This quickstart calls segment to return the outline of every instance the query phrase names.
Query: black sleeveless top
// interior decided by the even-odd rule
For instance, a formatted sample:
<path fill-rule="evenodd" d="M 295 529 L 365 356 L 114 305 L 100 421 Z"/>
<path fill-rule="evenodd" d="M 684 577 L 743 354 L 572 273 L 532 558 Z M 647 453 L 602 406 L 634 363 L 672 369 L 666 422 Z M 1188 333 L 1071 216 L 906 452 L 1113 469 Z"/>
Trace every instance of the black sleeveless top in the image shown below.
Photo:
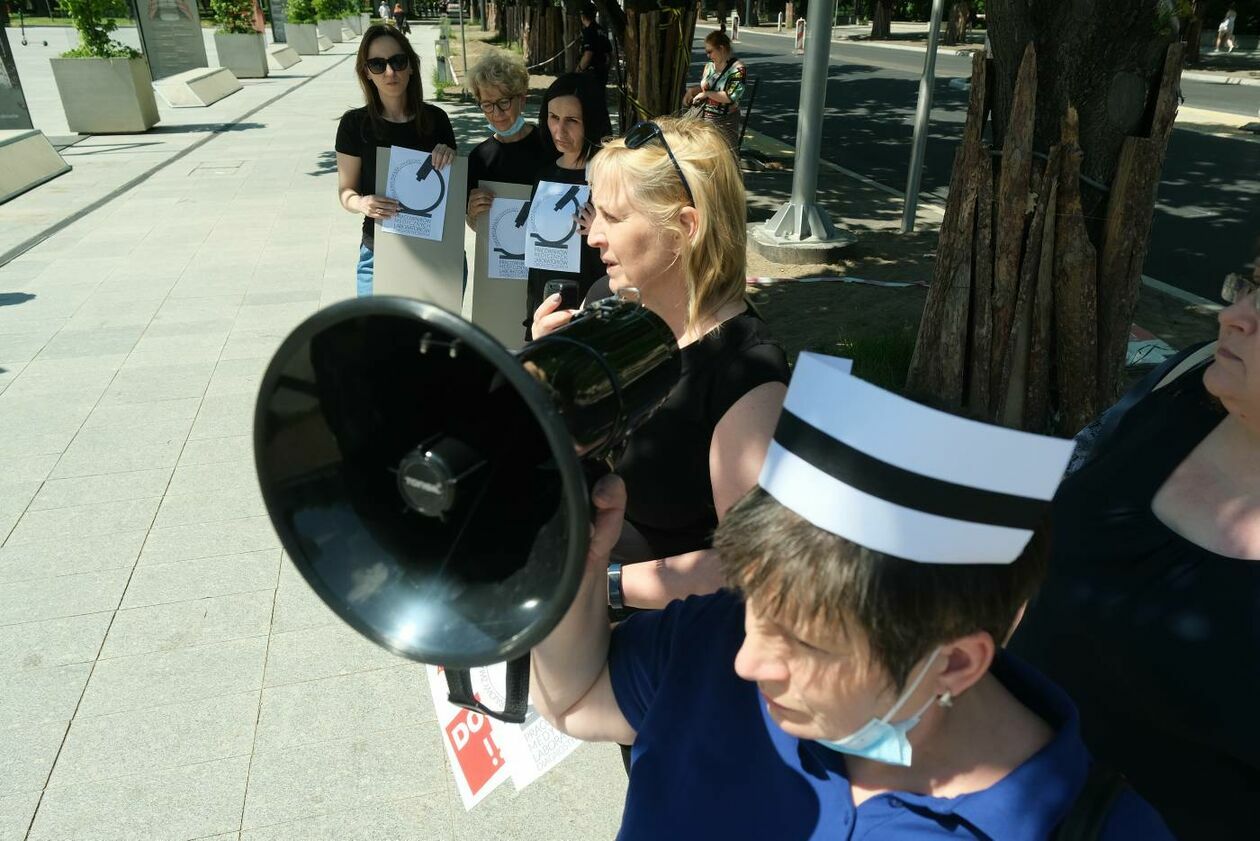
<path fill-rule="evenodd" d="M 1052 560 L 1048 578 L 1009 647 L 1066 689 L 1081 709 L 1082 734 L 1094 757 L 1125 774 L 1139 793 L 1158 809 L 1176 836 L 1187 840 L 1253 837 L 1260 832 L 1260 725 L 1255 704 L 1260 697 L 1260 563 L 1221 556 L 1195 545 L 1166 527 L 1150 509 L 1153 497 L 1172 472 L 1225 416 L 1222 407 L 1207 394 L 1197 371 L 1138 402 L 1093 460 L 1063 482 L 1055 499 Z"/>
<path fill-rule="evenodd" d="M 616 471 L 627 484 L 627 520 L 645 539 L 655 559 L 709 547 L 717 521 L 710 475 L 709 455 L 714 430 L 726 411 L 751 390 L 767 382 L 788 383 L 789 370 L 783 348 L 771 338 L 766 323 L 748 309 L 682 350 L 681 379 L 657 412 L 631 435 L 625 451 L 616 462 Z"/>

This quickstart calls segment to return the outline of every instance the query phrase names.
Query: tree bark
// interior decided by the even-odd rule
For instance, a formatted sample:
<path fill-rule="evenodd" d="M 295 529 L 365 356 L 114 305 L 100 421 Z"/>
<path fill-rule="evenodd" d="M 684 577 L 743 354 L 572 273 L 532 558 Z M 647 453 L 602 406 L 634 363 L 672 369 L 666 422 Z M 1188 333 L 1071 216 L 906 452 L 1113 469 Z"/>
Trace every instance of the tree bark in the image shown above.
<path fill-rule="evenodd" d="M 638 121 L 672 113 L 681 107 L 699 7 L 699 3 L 684 3 L 681 8 L 663 6 L 654 0 L 626 0 L 624 9 L 614 0 L 595 0 L 596 5 L 605 15 L 617 50 L 625 62 L 625 83 L 620 105 L 620 125 L 623 131 Z"/>
<path fill-rule="evenodd" d="M 888 40 L 891 36 L 891 23 L 893 11 L 893 0 L 873 0 L 874 6 L 872 17 L 872 23 L 871 40 Z"/>
<path fill-rule="evenodd" d="M 996 74 L 994 110 L 995 143 L 1001 144 L 1009 117 L 1019 65 L 1026 46 L 1036 41 L 1039 85 L 1037 117 L 1033 141 L 1034 151 L 1044 154 L 1060 140 L 1061 120 L 1070 102 L 1078 109 L 1081 129 L 1082 174 L 1102 184 L 1111 183 L 1125 137 L 1142 134 L 1153 89 L 1157 88 L 1167 46 L 1174 40 L 1174 30 L 1158 15 L 1158 3 L 1147 0 L 988 0 L 986 9 Z M 1086 218 L 1096 218 L 1106 196 L 1089 187 L 1081 197 Z M 1099 232 L 1095 225 L 1090 230 L 1096 245 Z"/>
<path fill-rule="evenodd" d="M 957 45 L 965 42 L 970 18 L 971 9 L 968 0 L 957 0 L 951 5 L 944 41 L 945 45 Z"/>
<path fill-rule="evenodd" d="M 1198 63 L 1201 58 L 1201 44 L 1206 0 L 1196 0 L 1192 4 L 1192 13 L 1185 26 L 1184 42 L 1185 46 L 1185 62 L 1193 64 Z"/>

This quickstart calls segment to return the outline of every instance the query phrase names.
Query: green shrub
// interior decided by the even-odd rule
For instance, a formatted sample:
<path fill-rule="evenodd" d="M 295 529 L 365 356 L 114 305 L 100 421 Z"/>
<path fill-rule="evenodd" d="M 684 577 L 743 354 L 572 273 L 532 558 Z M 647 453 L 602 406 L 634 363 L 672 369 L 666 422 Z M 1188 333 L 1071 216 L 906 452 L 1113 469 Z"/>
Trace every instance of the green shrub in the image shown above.
<path fill-rule="evenodd" d="M 254 6 L 252 0 L 211 0 L 211 9 L 219 31 L 228 34 L 257 34 L 254 25 Z"/>
<path fill-rule="evenodd" d="M 343 17 L 342 4 L 342 0 L 314 0 L 314 5 L 315 11 L 319 20 L 335 20 Z"/>
<path fill-rule="evenodd" d="M 431 78 L 434 88 L 434 97 L 440 99 L 443 97 L 447 84 L 442 78 L 437 68 L 432 71 Z"/>
<path fill-rule="evenodd" d="M 317 15 L 313 0 L 289 0 L 287 7 L 287 21 L 297 24 L 313 24 L 317 22 Z"/>
<path fill-rule="evenodd" d="M 61 54 L 67 58 L 136 58 L 140 56 L 139 52 L 110 38 L 110 34 L 118 28 L 111 15 L 117 8 L 117 0 L 62 0 L 60 6 L 70 17 L 80 37 L 80 46 Z"/>

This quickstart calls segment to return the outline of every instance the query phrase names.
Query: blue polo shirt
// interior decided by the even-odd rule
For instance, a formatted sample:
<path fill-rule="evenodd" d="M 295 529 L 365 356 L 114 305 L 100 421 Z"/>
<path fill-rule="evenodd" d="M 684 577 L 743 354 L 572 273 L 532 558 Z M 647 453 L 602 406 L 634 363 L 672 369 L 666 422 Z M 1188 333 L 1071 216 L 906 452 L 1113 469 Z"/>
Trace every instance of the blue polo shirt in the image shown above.
<path fill-rule="evenodd" d="M 755 685 L 736 676 L 733 663 L 744 636 L 744 605 L 737 595 L 724 591 L 671 604 L 666 610 L 636 614 L 614 630 L 609 658 L 611 682 L 620 709 L 637 734 L 620 838 L 627 841 L 672 839 L 764 839 L 771 841 L 806 839 L 999 839 L 1003 841 L 1045 840 L 1061 822 L 1085 781 L 1091 760 L 1080 738 L 1076 709 L 1063 692 L 1010 654 L 1000 653 L 991 672 L 1012 694 L 1056 729 L 1055 738 L 992 788 L 949 799 L 899 792 L 876 795 L 854 808 L 843 755 L 784 733 L 768 716 Z M 1116 801 L 1101 837 L 1105 841 L 1161 841 L 1172 838 L 1153 809 L 1128 789 Z"/>

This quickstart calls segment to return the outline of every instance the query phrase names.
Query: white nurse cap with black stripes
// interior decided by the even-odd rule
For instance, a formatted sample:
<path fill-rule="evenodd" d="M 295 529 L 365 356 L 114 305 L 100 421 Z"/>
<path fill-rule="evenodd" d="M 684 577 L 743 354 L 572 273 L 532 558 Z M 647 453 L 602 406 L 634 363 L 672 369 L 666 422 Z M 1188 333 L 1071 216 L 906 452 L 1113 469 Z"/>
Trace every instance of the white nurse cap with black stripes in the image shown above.
<path fill-rule="evenodd" d="M 758 483 L 776 500 L 820 528 L 872 550 L 916 562 L 942 564 L 1009 564 L 1019 557 L 1045 515 L 1073 451 L 1073 442 L 976 422 L 924 406 L 852 377 L 850 360 L 803 352 L 796 363 L 784 407 Z"/>

